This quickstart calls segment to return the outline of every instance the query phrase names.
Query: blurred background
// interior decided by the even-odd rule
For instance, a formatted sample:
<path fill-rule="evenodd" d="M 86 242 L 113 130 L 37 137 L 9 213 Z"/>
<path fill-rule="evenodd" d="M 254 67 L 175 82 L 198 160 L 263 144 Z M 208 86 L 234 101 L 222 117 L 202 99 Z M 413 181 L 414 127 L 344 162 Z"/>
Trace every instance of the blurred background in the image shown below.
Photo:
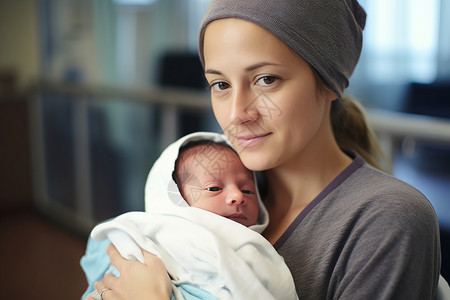
<path fill-rule="evenodd" d="M 88 233 L 96 223 L 126 211 L 144 209 L 144 186 L 148 172 L 161 150 L 172 141 L 189 132 L 201 130 L 220 131 L 212 114 L 200 64 L 197 57 L 197 30 L 209 0 L 0 0 L 0 240 L 0 290 L 5 299 L 79 299 L 86 287 L 86 280 L 78 262 L 85 250 Z M 368 117 L 393 165 L 387 166 L 392 174 L 412 184 L 429 198 L 436 210 L 440 223 L 443 254 L 443 274 L 449 282 L 450 187 L 450 0 L 360 0 L 368 14 L 363 53 L 347 92 L 359 100 L 367 109 Z"/>

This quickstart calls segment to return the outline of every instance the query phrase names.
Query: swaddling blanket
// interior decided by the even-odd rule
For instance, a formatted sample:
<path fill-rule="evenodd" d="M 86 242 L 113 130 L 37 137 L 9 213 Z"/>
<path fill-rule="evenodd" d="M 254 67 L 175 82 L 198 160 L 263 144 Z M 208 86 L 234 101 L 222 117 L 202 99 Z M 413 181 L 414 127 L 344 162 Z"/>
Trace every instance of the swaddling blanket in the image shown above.
<path fill-rule="evenodd" d="M 182 212 L 162 211 L 158 213 L 146 212 L 133 212 L 122 215 L 113 220 L 96 227 L 92 233 L 94 239 L 104 239 L 111 233 L 110 238 L 124 258 L 143 260 L 139 248 L 133 249 L 129 242 L 116 243 L 115 230 L 119 230 L 128 234 L 137 245 L 161 258 L 173 280 L 175 288 L 180 284 L 189 283 L 198 287 L 210 293 L 220 299 L 297 299 L 292 278 L 283 259 L 261 235 L 235 222 L 202 210 L 188 207 L 184 208 Z"/>
<path fill-rule="evenodd" d="M 190 284 L 210 293 L 220 299 L 298 299 L 292 277 L 283 259 L 267 241 L 260 234 L 268 224 L 268 214 L 258 194 L 259 215 L 257 224 L 248 228 L 236 222 L 201 209 L 187 206 L 172 178 L 172 174 L 180 147 L 191 141 L 202 140 L 210 140 L 216 142 L 226 141 L 225 136 L 214 133 L 199 132 L 185 136 L 168 147 L 154 164 L 147 179 L 145 195 L 146 212 L 130 212 L 95 227 L 90 236 L 97 240 L 110 239 L 124 258 L 142 260 L 142 248 L 160 257 L 172 278 L 175 298 L 184 299 L 177 287 L 181 285 Z M 211 157 L 206 152 L 202 165 L 206 168 L 221 164 L 220 157 Z"/>

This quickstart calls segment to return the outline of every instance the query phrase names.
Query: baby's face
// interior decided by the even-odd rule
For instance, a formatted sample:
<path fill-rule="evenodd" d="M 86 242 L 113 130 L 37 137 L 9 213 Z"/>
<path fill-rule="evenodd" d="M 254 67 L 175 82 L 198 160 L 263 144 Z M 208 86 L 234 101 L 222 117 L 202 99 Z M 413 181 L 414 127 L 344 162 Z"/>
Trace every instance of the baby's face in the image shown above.
<path fill-rule="evenodd" d="M 217 214 L 235 221 L 245 226 L 249 226 L 256 223 L 258 216 L 258 204 L 255 185 L 252 173 L 244 167 L 236 153 L 229 149 L 223 148 L 212 150 L 208 153 L 203 152 L 188 158 L 186 162 L 187 171 L 192 175 L 182 186 L 182 194 L 190 206 L 200 208 Z"/>

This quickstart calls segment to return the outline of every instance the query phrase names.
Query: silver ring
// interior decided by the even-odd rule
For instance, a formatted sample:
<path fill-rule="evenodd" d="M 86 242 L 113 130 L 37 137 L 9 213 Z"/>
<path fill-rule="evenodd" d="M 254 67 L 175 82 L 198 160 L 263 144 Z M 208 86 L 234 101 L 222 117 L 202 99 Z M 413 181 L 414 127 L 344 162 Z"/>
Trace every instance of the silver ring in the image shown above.
<path fill-rule="evenodd" d="M 100 295 L 100 299 L 103 300 L 105 300 L 103 298 L 103 294 L 107 291 L 111 289 L 108 288 L 104 288 L 101 292 Z"/>

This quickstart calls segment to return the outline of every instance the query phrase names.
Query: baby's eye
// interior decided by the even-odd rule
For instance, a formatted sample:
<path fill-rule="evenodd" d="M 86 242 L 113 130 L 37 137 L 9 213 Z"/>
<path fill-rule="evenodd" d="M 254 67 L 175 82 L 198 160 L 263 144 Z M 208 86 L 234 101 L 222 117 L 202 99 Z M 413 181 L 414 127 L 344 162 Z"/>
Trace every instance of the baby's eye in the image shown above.
<path fill-rule="evenodd" d="M 209 187 L 205 188 L 205 190 L 213 192 L 217 192 L 221 190 L 221 188 L 219 187 Z"/>
<path fill-rule="evenodd" d="M 211 89 L 212 88 L 217 91 L 222 91 L 230 87 L 230 85 L 228 83 L 224 82 L 216 82 L 211 85 Z"/>
<path fill-rule="evenodd" d="M 257 85 L 264 86 L 269 86 L 275 83 L 279 78 L 275 76 L 264 76 L 257 80 Z"/>
<path fill-rule="evenodd" d="M 256 194 L 252 191 L 250 190 L 242 190 L 242 193 L 247 194 Z"/>

